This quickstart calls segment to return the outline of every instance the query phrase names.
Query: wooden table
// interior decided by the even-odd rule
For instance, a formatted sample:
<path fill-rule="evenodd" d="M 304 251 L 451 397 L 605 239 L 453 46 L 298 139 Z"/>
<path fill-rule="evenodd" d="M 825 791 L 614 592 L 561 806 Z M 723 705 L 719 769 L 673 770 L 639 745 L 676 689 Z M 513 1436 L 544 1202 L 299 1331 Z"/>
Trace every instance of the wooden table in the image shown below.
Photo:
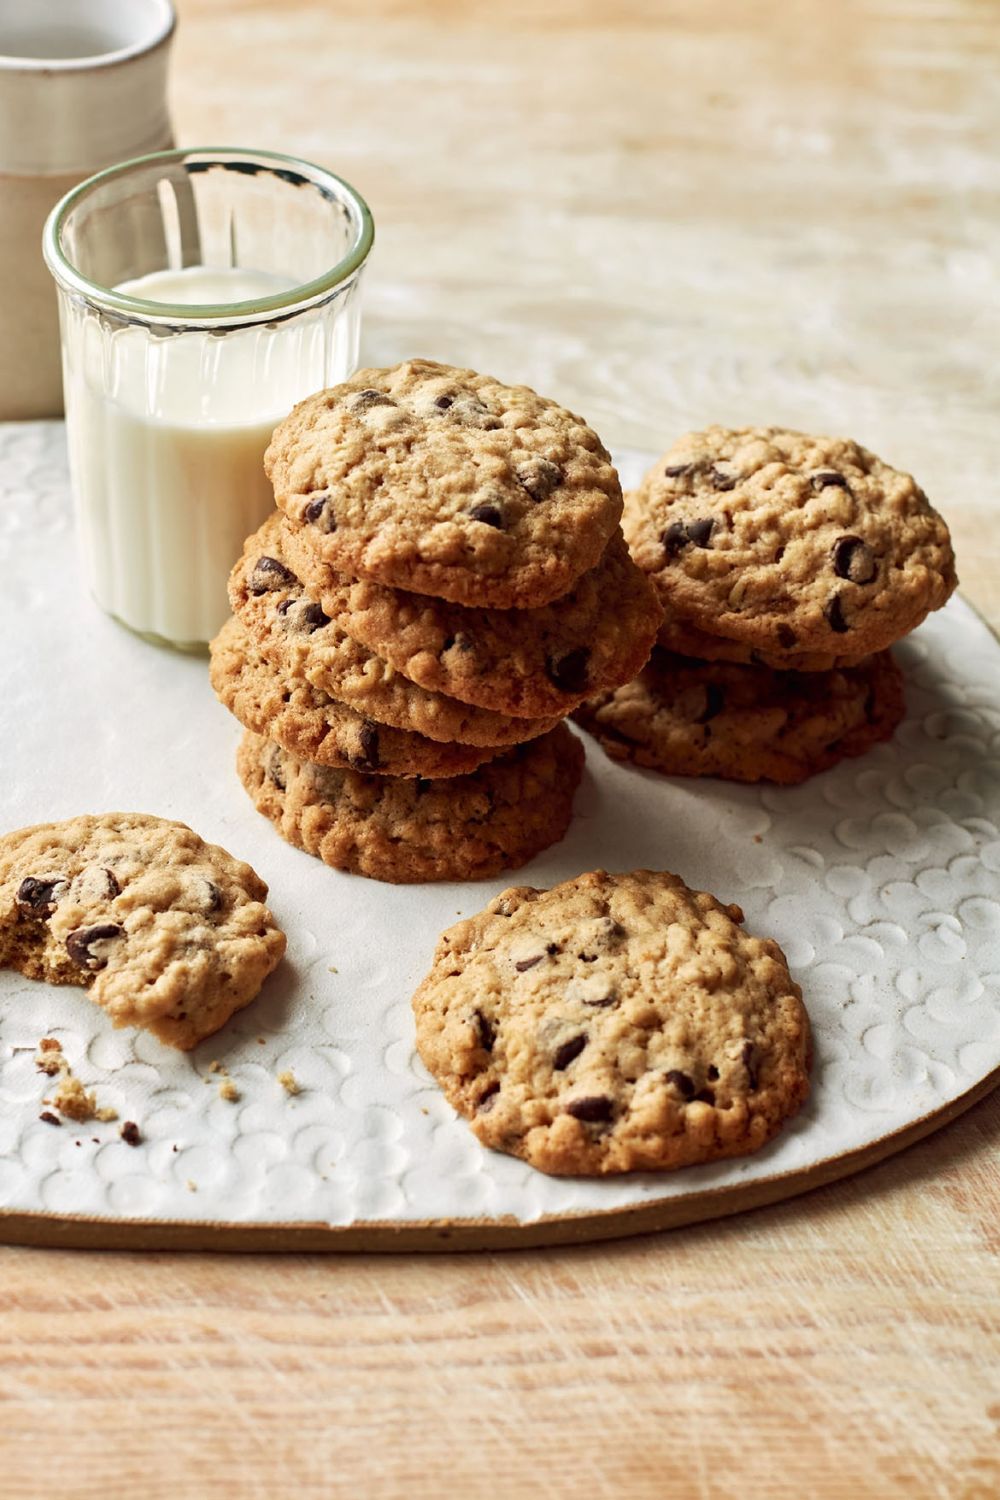
<path fill-rule="evenodd" d="M 379 364 L 419 351 L 527 381 L 581 409 L 608 440 L 657 447 L 690 424 L 764 420 L 849 432 L 915 472 L 954 524 L 965 591 L 1000 623 L 1000 467 L 994 454 L 1000 354 L 997 270 L 1000 9 L 981 0 L 554 0 L 505 6 L 478 0 L 181 0 L 173 102 L 181 141 L 264 145 L 326 160 L 364 190 L 378 220 L 364 353 Z M 728 1222 L 615 1246 L 457 1258 L 251 1258 L 0 1250 L 0 1490 L 7 1500 L 237 1496 L 546 1497 L 993 1497 L 999 1488 L 1000 1099 L 993 1097 L 937 1136 L 857 1178 Z"/>

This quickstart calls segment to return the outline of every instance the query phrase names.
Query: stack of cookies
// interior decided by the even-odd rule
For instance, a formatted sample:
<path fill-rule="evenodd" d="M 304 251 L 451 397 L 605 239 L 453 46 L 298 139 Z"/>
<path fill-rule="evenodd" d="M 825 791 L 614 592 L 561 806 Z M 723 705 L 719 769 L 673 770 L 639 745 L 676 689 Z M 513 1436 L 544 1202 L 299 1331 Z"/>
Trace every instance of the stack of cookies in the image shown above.
<path fill-rule="evenodd" d="M 521 864 L 565 834 L 582 768 L 582 746 L 561 721 L 591 693 L 610 692 L 631 679 L 647 659 L 661 616 L 653 587 L 631 560 L 620 529 L 621 488 L 607 451 L 582 420 L 526 388 L 427 361 L 414 361 L 388 370 L 368 370 L 301 403 L 275 431 L 265 462 L 279 508 L 249 540 L 229 580 L 233 616 L 212 645 L 211 679 L 219 697 L 247 729 L 238 754 L 238 771 L 256 806 L 288 840 L 335 867 L 394 882 L 481 878 Z"/>
<path fill-rule="evenodd" d="M 623 526 L 635 559 L 653 583 L 665 613 L 656 648 L 641 674 L 627 686 L 594 694 L 575 716 L 612 757 L 677 775 L 713 775 L 746 782 L 796 783 L 890 737 L 904 714 L 903 680 L 888 648 L 948 600 L 957 583 L 949 530 L 910 475 L 895 470 L 853 441 L 816 437 L 775 428 L 730 430 L 715 427 L 680 438 L 627 499 Z"/>

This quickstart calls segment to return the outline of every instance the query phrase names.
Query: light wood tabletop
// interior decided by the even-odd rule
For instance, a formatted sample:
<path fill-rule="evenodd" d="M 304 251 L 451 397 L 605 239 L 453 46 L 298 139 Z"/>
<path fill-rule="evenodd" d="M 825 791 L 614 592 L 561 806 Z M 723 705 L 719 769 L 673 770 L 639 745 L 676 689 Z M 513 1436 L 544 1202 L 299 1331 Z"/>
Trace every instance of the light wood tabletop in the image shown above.
<path fill-rule="evenodd" d="M 981 0 L 516 0 L 505 7 L 482 0 L 181 0 L 172 103 L 181 143 L 263 146 L 322 160 L 360 187 L 374 210 L 379 238 L 368 278 L 364 359 L 379 364 L 419 352 L 529 383 L 581 410 L 608 442 L 659 448 L 689 426 L 764 421 L 849 433 L 916 475 L 954 526 L 964 592 L 1000 625 L 1000 469 L 995 454 L 1000 328 L 996 291 L 1000 185 L 1000 8 Z M 861 1175 L 782 1205 L 702 1227 L 599 1247 L 436 1257 L 254 1257 L 0 1249 L 0 1488 L 5 1500 L 256 1496 L 517 1497 L 993 1497 L 1000 1489 L 1000 1099 L 995 1095 L 931 1138 Z"/>

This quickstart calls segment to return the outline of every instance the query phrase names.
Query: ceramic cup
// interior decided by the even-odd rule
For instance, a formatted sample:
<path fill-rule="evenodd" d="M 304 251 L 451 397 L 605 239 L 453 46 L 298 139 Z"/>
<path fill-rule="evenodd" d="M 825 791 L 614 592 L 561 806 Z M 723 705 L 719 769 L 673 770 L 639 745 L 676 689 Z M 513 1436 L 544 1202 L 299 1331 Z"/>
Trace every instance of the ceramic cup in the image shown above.
<path fill-rule="evenodd" d="M 0 0 L 0 420 L 60 416 L 63 403 L 56 293 L 42 257 L 41 236 L 47 214 L 65 193 L 89 175 L 122 159 L 170 147 L 173 141 L 166 96 L 167 60 L 176 20 L 170 0 Z"/>

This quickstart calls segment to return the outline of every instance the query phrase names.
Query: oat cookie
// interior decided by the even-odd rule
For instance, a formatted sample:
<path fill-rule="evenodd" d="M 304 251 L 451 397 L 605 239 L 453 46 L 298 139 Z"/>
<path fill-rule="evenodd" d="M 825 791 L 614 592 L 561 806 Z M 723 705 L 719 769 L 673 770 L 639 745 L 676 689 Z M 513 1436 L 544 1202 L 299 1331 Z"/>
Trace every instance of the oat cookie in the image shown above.
<path fill-rule="evenodd" d="M 501 752 L 495 748 L 434 741 L 413 732 L 381 724 L 298 679 L 287 679 L 255 649 L 240 621 L 231 618 L 212 644 L 209 677 L 220 702 L 246 727 L 273 740 L 295 757 L 320 764 L 389 776 L 447 777 L 469 773 Z"/>
<path fill-rule="evenodd" d="M 905 711 L 902 675 L 889 652 L 880 653 L 851 669 L 813 673 L 777 672 L 769 668 L 693 660 L 658 649 L 633 683 L 588 701 L 574 715 L 576 722 L 596 738 L 609 756 L 672 775 L 720 777 L 741 782 L 797 783 L 892 736 Z"/>
<path fill-rule="evenodd" d="M 945 602 L 957 584 L 949 530 L 910 475 L 893 469 L 855 442 L 769 428 L 731 430 L 714 427 L 682 437 L 648 474 L 626 504 L 625 533 L 637 562 L 651 576 L 669 616 L 705 635 L 735 641 L 768 666 L 816 670 L 851 664 L 892 644 Z M 663 638 L 676 649 L 696 650 L 690 641 Z"/>
<path fill-rule="evenodd" d="M 467 704 L 428 690 L 413 682 L 365 646 L 349 637 L 308 594 L 284 557 L 280 514 L 276 513 L 246 541 L 243 554 L 230 575 L 229 592 L 234 612 L 260 653 L 272 662 L 289 687 L 306 683 L 376 721 L 439 741 L 485 746 L 512 745 L 537 736 L 552 728 L 558 716 L 519 718 Z"/>
<path fill-rule="evenodd" d="M 519 608 L 545 604 L 569 590 L 578 576 L 595 565 L 621 520 L 621 484 L 604 446 L 583 420 L 524 386 L 507 386 L 490 377 L 424 360 L 414 360 L 389 369 L 363 369 L 349 381 L 302 401 L 276 429 L 264 460 L 279 505 L 294 522 L 310 527 L 319 557 L 340 572 L 478 607 Z"/>
<path fill-rule="evenodd" d="M 618 875 L 596 870 L 547 891 L 518 886 L 505 891 L 476 916 L 455 925 L 440 938 L 431 971 L 414 995 L 418 1053 L 483 1144 L 510 1153 L 549 1173 L 590 1175 L 679 1167 L 749 1153 L 769 1141 L 807 1098 L 810 1031 L 800 992 L 776 943 L 744 933 L 740 909 L 688 888 L 674 874 L 646 871 Z"/>
<path fill-rule="evenodd" d="M 630 680 L 648 657 L 661 612 L 650 582 L 632 561 L 620 532 L 613 536 L 597 566 L 580 577 L 566 596 L 540 608 L 513 611 L 474 609 L 364 580 L 345 579 L 318 558 L 307 528 L 286 527 L 282 541 L 285 558 L 328 614 L 349 634 L 425 689 L 509 714 L 563 714 L 590 693 Z"/>
<path fill-rule="evenodd" d="M 18 969 L 29 978 L 85 987 L 117 1026 L 143 1026 L 167 1044 L 186 1050 L 217 1029 L 254 998 L 285 952 L 285 938 L 264 903 L 268 888 L 248 865 L 202 840 L 186 825 L 136 813 L 107 813 L 21 829 L 0 837 L 0 966 Z"/>
<path fill-rule="evenodd" d="M 443 780 L 394 780 L 320 767 L 296 760 L 278 747 L 250 733 L 244 736 L 236 759 L 239 775 L 259 811 L 274 822 L 284 839 L 336 868 L 392 883 L 480 879 L 520 865 L 563 837 L 570 820 L 573 796 L 581 776 L 584 757 L 582 743 L 561 724 L 550 733 L 503 755 L 470 775 Z"/>

